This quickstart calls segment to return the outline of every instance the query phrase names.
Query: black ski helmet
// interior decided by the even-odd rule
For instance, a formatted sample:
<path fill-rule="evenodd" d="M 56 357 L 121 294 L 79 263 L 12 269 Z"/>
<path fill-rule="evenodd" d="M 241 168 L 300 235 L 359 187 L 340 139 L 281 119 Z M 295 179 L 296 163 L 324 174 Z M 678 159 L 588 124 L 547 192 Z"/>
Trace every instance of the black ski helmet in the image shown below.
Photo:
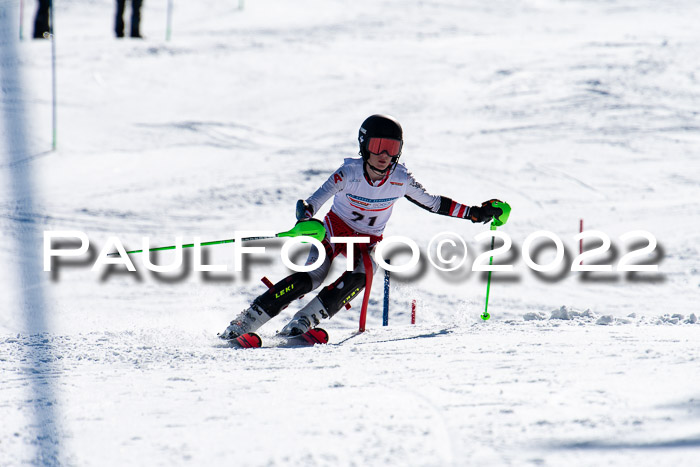
<path fill-rule="evenodd" d="M 369 152 L 367 149 L 367 144 L 370 138 L 389 138 L 399 140 L 403 143 L 402 133 L 402 128 L 398 121 L 392 116 L 381 114 L 376 114 L 367 118 L 362 124 L 359 130 L 358 139 L 360 150 L 360 154 L 366 162 L 369 157 Z M 396 164 L 401 154 L 401 150 L 399 150 L 399 154 L 393 158 L 392 169 Z"/>

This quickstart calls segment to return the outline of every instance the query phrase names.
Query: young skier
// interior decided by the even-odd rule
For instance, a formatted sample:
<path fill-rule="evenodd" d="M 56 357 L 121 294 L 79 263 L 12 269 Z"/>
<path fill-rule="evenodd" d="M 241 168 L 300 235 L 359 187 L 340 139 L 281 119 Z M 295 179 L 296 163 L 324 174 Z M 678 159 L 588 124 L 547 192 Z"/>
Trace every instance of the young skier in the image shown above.
<path fill-rule="evenodd" d="M 481 206 L 466 206 L 443 196 L 428 194 L 399 160 L 403 144 L 402 127 L 393 117 L 386 115 L 372 115 L 363 122 L 359 131 L 360 158 L 348 158 L 310 198 L 297 201 L 296 217 L 300 221 L 310 219 L 332 195 L 333 203 L 323 222 L 327 232 L 322 242 L 327 255 L 321 266 L 310 272 L 297 272 L 283 279 L 253 301 L 248 309 L 239 314 L 219 336 L 223 339 L 231 339 L 256 330 L 296 299 L 320 286 L 327 276 L 334 258 L 340 254 L 346 254 L 346 243 L 330 243 L 330 237 L 346 237 L 359 236 L 371 238 L 366 251 L 371 252 L 378 242 L 391 215 L 394 202 L 403 197 L 420 207 L 434 213 L 485 223 L 501 215 L 502 209 L 493 206 L 495 199 L 484 202 Z M 319 324 L 322 319 L 331 318 L 365 287 L 365 271 L 359 248 L 354 244 L 354 270 L 345 272 L 335 282 L 321 290 L 318 295 L 298 312 L 280 333 L 287 336 L 300 335 Z M 316 262 L 319 252 L 312 246 L 306 265 Z M 376 271 L 376 263 L 372 259 L 372 267 Z"/>

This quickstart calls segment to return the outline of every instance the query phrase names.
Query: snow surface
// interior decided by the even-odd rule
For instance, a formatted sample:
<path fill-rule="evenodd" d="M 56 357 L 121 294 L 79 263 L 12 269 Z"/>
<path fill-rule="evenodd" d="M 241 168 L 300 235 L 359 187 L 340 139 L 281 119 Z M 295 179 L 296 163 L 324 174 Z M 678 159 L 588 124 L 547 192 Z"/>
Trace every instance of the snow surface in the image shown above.
<path fill-rule="evenodd" d="M 698 1 L 520 1 L 272 0 L 175 2 L 172 39 L 165 42 L 166 1 L 145 1 L 142 28 L 145 41 L 112 38 L 112 0 L 57 0 L 56 45 L 58 56 L 58 151 L 51 152 L 50 41 L 18 41 L 19 2 L 1 0 L 0 5 L 2 157 L 0 177 L 0 465 L 202 465 L 244 462 L 251 465 L 543 465 L 700 466 L 700 305 L 700 162 Z M 366 115 L 389 112 L 402 122 L 406 136 L 402 159 L 428 190 L 471 205 L 496 196 L 511 203 L 514 212 L 504 228 L 515 245 L 504 261 L 515 265 L 514 273 L 493 273 L 488 322 L 481 322 L 486 285 L 484 273 L 471 272 L 471 262 L 488 245 L 473 238 L 488 228 L 427 213 L 404 201 L 397 205 L 385 236 L 408 235 L 420 245 L 424 258 L 416 271 L 393 275 L 390 326 L 382 327 L 382 273 L 375 277 L 366 333 L 356 336 L 359 303 L 325 324 L 333 344 L 305 349 L 232 350 L 221 344 L 215 335 L 264 288 L 258 278 L 281 279 L 287 272 L 279 259 L 280 241 L 262 242 L 269 250 L 235 274 L 231 245 L 206 249 L 209 262 L 229 265 L 229 273 L 195 274 L 191 263 L 175 273 L 127 272 L 122 268 L 91 270 L 91 265 L 112 236 L 137 249 L 144 234 L 156 245 L 172 244 L 176 238 L 230 239 L 234 230 L 285 230 L 293 226 L 295 200 L 307 197 L 345 158 L 355 155 L 357 128 Z M 614 265 L 631 246 L 618 237 L 632 230 L 649 230 L 659 244 L 647 262 L 659 264 L 659 273 L 533 273 L 519 256 L 525 237 L 540 229 L 555 232 L 567 247 L 566 264 L 578 254 L 579 220 L 610 235 L 615 251 L 598 261 Z M 42 231 L 81 230 L 91 239 L 90 253 L 50 272 L 42 272 Z M 429 240 L 443 230 L 458 232 L 469 243 L 470 259 L 454 273 L 438 272 L 424 260 Z M 260 331 L 264 339 L 273 336 L 299 307 L 296 303 Z M 25 1 L 24 36 L 30 35 L 34 4 Z M 418 325 L 410 326 L 410 302 L 418 303 Z M 554 251 L 544 247 L 537 261 L 547 263 Z M 174 257 L 169 253 L 157 256 L 165 264 Z M 330 279 L 343 271 L 337 261 Z"/>

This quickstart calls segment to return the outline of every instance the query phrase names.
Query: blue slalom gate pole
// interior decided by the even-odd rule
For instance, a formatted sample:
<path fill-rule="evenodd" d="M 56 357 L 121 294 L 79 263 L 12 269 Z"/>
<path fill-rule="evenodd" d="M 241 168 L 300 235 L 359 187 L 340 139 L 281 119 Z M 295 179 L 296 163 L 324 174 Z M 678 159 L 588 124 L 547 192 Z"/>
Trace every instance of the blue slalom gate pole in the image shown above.
<path fill-rule="evenodd" d="M 388 326 L 389 316 L 389 311 L 390 273 L 388 270 L 385 270 L 384 281 L 384 291 L 383 314 L 383 326 Z M 387 259 L 386 261 L 388 265 L 391 261 Z"/>

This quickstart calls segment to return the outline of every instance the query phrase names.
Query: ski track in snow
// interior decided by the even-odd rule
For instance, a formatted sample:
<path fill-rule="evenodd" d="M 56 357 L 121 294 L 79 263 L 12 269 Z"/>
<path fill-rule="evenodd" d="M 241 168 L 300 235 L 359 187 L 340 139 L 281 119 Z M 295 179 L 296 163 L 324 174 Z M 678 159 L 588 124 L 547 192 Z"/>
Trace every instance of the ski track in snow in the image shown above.
<path fill-rule="evenodd" d="M 569 1 L 387 1 L 249 0 L 239 11 L 237 2 L 176 2 L 172 41 L 165 42 L 165 2 L 144 2 L 142 41 L 112 40 L 113 1 L 73 0 L 56 2 L 59 106 L 58 151 L 51 152 L 50 42 L 17 40 L 17 2 L 0 2 L 2 60 L 0 200 L 0 465 L 193 465 L 243 461 L 252 465 L 460 465 L 695 466 L 700 455 L 698 349 L 700 302 L 699 198 L 700 88 L 698 64 L 697 2 Z M 397 115 L 405 130 L 403 161 L 428 190 L 471 205 L 496 196 L 514 206 L 511 219 L 502 229 L 513 238 L 513 274 L 493 274 L 488 322 L 481 322 L 486 275 L 470 271 L 472 259 L 486 247 L 472 239 L 486 228 L 426 213 L 407 203 L 398 203 L 384 237 L 409 234 L 425 253 L 432 235 L 455 230 L 467 240 L 471 260 L 452 274 L 436 272 L 423 257 L 417 272 L 392 275 L 390 326 L 381 327 L 383 273 L 375 274 L 366 334 L 356 335 L 359 302 L 324 324 L 332 344 L 315 348 L 231 350 L 214 336 L 264 288 L 258 277 L 278 280 L 288 272 L 279 262 L 280 241 L 264 242 L 269 254 L 251 261 L 242 273 L 195 274 L 188 254 L 182 272 L 151 274 L 134 258 L 139 273 L 89 270 L 111 235 L 136 248 L 145 235 L 155 244 L 173 244 L 177 235 L 224 240 L 235 230 L 286 230 L 294 223 L 294 201 L 309 196 L 344 159 L 356 155 L 357 126 L 368 115 L 379 111 Z M 519 256 L 524 239 L 535 230 L 551 230 L 563 239 L 569 265 L 577 253 L 578 220 L 611 236 L 614 251 L 600 259 L 614 265 L 629 248 L 618 236 L 639 228 L 655 234 L 660 272 L 654 275 L 532 273 Z M 43 248 L 30 237 L 44 230 L 81 230 L 92 240 L 88 257 L 67 262 L 52 273 L 21 275 L 35 265 L 19 252 Z M 27 151 L 17 153 L 6 123 L 26 114 Z M 300 307 L 296 302 L 259 332 L 269 340 Z M 230 246 L 206 249 L 209 263 L 233 266 Z M 10 183 L 19 174 L 33 177 L 36 192 Z M 409 326 L 411 301 L 418 302 L 418 325 Z M 33 12 L 25 8 L 24 35 L 30 35 Z M 42 302 L 45 314 L 22 304 Z M 543 249 L 539 260 L 547 263 L 551 250 Z M 343 272 L 338 261 L 329 279 Z M 21 72 L 21 88 L 11 77 Z"/>

